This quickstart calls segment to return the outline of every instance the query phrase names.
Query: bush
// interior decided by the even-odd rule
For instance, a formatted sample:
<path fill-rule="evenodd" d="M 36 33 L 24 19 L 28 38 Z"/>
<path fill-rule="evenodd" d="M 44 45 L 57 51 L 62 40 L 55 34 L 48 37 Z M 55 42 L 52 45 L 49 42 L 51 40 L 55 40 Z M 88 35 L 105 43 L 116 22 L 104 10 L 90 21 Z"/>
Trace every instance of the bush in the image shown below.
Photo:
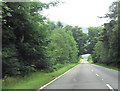
<path fill-rule="evenodd" d="M 91 63 L 93 62 L 92 57 L 93 56 L 89 55 L 87 61 Z"/>
<path fill-rule="evenodd" d="M 20 61 L 19 63 L 17 48 L 16 50 L 15 45 L 11 44 L 9 45 L 8 46 L 8 47 L 3 48 L 2 51 L 2 73 L 3 71 L 2 76 L 4 77 L 6 75 L 10 76 L 13 75 L 15 75 L 13 76 L 21 74 L 19 70 L 20 70 Z"/>

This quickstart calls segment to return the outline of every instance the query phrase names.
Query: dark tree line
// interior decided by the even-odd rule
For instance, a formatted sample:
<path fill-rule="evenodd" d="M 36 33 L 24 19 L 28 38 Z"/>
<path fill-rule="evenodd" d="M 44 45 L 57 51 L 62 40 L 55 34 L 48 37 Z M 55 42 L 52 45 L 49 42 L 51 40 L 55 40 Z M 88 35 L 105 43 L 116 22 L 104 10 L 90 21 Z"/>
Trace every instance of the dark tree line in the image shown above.
<path fill-rule="evenodd" d="M 2 72 L 3 77 L 6 76 L 16 76 L 18 75 L 23 76 L 28 73 L 37 71 L 43 69 L 48 69 L 51 71 L 53 71 L 57 69 L 57 67 L 61 67 L 64 65 L 62 64 L 71 63 L 75 63 L 79 61 L 79 59 L 78 59 L 80 55 L 88 53 L 92 54 L 92 58 L 95 63 L 101 63 L 109 65 L 115 65 L 120 64 L 120 62 L 118 59 L 118 51 L 119 47 L 118 46 L 119 30 L 118 32 L 119 27 L 116 25 L 120 24 L 118 16 L 120 16 L 118 12 L 120 8 L 118 7 L 119 3 L 118 2 L 114 2 L 110 7 L 110 13 L 106 14 L 104 18 L 110 18 L 110 22 L 104 24 L 104 27 L 89 27 L 88 30 L 88 34 L 82 32 L 82 28 L 77 26 L 74 27 L 69 25 L 64 26 L 60 21 L 56 23 L 47 19 L 46 17 L 41 14 L 42 9 L 47 9 L 51 6 L 56 6 L 59 2 L 42 3 L 40 2 L 3 2 L 2 5 L 2 38 Z"/>
<path fill-rule="evenodd" d="M 43 69 L 49 69 L 51 70 L 56 69 L 54 65 L 61 66 L 62 64 L 69 63 L 74 63 L 79 61 L 78 59 L 79 55 L 83 53 L 83 48 L 86 37 L 86 36 L 79 27 L 73 27 L 68 25 L 64 27 L 62 23 L 61 22 L 55 23 L 47 19 L 45 16 L 41 15 L 41 11 L 43 8 L 47 9 L 51 6 L 55 6 L 58 5 L 58 2 L 51 2 L 47 4 L 46 3 L 36 2 L 3 2 L 2 5 L 2 29 L 2 58 L 2 72 L 3 77 L 6 76 L 16 76 L 18 75 L 23 76 L 28 73 L 37 71 Z M 84 39 L 81 37 L 85 36 L 85 38 Z"/>
<path fill-rule="evenodd" d="M 109 10 L 110 12 L 103 17 L 100 18 L 108 18 L 111 20 L 107 23 L 104 23 L 104 24 L 103 28 L 99 28 L 99 32 L 98 29 L 92 28 L 94 29 L 90 28 L 89 27 L 89 31 L 88 35 L 90 35 L 90 43 L 88 47 L 89 53 L 92 53 L 92 58 L 95 64 L 96 63 L 103 63 L 103 64 L 116 66 L 120 65 L 120 62 L 118 54 L 119 50 L 118 51 L 119 47 L 119 44 L 118 46 L 119 40 L 118 41 L 119 37 L 119 29 L 118 27 L 120 23 L 119 22 L 119 15 L 120 13 L 118 13 L 120 10 L 120 6 L 119 8 L 120 2 L 116 1 L 118 2 L 113 2 L 111 6 L 110 5 Z M 93 33 L 91 32 L 94 31 Z M 91 46 L 91 50 L 90 48 Z"/>

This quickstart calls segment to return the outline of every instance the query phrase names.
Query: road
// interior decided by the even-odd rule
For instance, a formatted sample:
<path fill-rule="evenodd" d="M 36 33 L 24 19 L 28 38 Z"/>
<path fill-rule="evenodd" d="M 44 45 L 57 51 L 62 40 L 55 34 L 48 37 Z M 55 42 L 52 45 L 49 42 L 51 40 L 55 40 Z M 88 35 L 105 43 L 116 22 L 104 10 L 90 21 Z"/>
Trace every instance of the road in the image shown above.
<path fill-rule="evenodd" d="M 52 83 L 48 84 L 43 88 L 41 89 L 99 89 L 97 90 L 102 89 L 107 89 L 104 91 L 108 90 L 106 91 L 117 91 L 112 89 L 118 89 L 118 71 L 117 71 L 103 67 L 96 65 L 88 63 L 84 58 L 81 63 L 82 64 L 79 64 L 73 68 L 69 71 L 65 73 L 65 74 L 58 78 L 54 81 Z"/>

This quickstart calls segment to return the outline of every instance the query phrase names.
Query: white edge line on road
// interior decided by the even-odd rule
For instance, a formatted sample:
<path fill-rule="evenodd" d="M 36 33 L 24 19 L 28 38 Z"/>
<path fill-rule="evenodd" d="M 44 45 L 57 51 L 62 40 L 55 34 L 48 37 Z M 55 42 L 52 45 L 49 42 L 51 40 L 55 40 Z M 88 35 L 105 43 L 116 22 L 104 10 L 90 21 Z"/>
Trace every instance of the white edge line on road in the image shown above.
<path fill-rule="evenodd" d="M 100 76 L 97 74 L 96 72 L 96 76 Z"/>
<path fill-rule="evenodd" d="M 41 87 L 36 90 L 37 91 L 39 91 L 47 86 L 52 83 L 56 80 L 61 77 L 67 73 L 75 67 L 77 66 L 78 65 L 75 66 L 64 73 L 51 81 Z"/>
<path fill-rule="evenodd" d="M 116 91 L 108 84 L 106 84 L 107 87 L 113 91 Z"/>
<path fill-rule="evenodd" d="M 93 64 L 90 64 L 94 66 L 103 67 L 105 69 L 106 69 L 119 72 L 120 71 L 108 68 L 101 66 Z"/>

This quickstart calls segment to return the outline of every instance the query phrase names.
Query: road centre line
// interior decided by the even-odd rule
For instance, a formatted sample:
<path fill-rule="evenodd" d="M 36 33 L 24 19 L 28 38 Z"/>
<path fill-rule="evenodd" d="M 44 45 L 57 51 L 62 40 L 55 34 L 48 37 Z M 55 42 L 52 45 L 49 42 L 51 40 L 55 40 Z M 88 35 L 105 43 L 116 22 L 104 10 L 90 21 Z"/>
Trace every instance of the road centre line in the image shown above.
<path fill-rule="evenodd" d="M 47 86 L 52 83 L 56 80 L 64 75 L 74 68 L 74 67 L 70 69 L 66 72 L 54 79 L 48 83 L 44 85 L 35 91 L 39 91 Z M 111 91 L 115 91 L 109 84 L 105 84 Z M 96 76 L 100 76 L 97 74 L 96 72 Z M 93 69 L 90 71 L 95 71 Z M 77 65 L 76 64 L 76 66 L 77 66 Z M 103 80 L 103 79 L 102 78 L 102 80 Z"/>
<path fill-rule="evenodd" d="M 110 89 L 112 90 L 110 91 L 116 91 L 108 84 L 105 85 Z"/>
<path fill-rule="evenodd" d="M 105 85 L 112 91 L 116 91 L 108 84 Z M 97 74 L 96 72 L 96 76 L 100 76 Z M 93 68 L 91 71 L 93 72 Z M 102 78 L 102 80 L 103 80 L 103 79 Z"/>
<path fill-rule="evenodd" d="M 100 76 L 97 74 L 96 72 L 96 76 Z"/>
<path fill-rule="evenodd" d="M 93 71 L 92 69 L 91 71 Z"/>

